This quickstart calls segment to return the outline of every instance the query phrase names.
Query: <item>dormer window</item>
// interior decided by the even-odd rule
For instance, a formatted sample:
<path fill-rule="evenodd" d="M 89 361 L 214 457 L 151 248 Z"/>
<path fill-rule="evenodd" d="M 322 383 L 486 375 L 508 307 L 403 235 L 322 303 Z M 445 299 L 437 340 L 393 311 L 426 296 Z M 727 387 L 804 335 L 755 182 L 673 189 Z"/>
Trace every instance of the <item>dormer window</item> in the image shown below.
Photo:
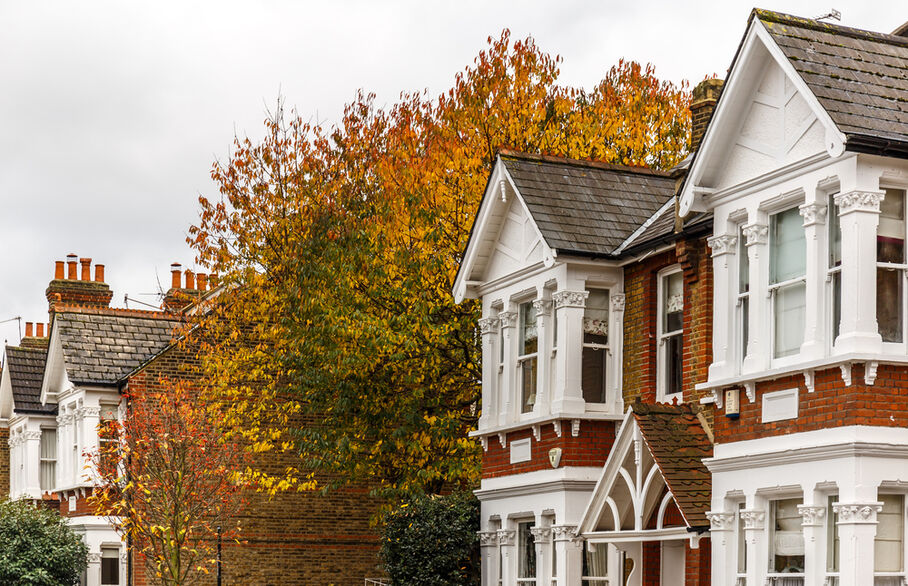
<path fill-rule="evenodd" d="M 803 220 L 797 207 L 773 215 L 770 219 L 770 276 L 769 293 L 772 298 L 774 358 L 780 358 L 798 354 L 804 339 L 806 308 L 806 243 Z"/>
<path fill-rule="evenodd" d="M 905 192 L 901 190 L 887 189 L 884 198 L 880 204 L 880 214 L 877 232 L 877 320 L 880 334 L 883 342 L 902 343 L 904 330 L 903 319 L 903 286 L 905 265 Z"/>
<path fill-rule="evenodd" d="M 683 327 L 683 274 L 680 267 L 673 267 L 660 273 L 658 279 L 659 315 L 657 320 L 659 349 L 657 389 L 658 400 L 666 401 L 679 396 L 682 391 L 682 349 Z"/>
<path fill-rule="evenodd" d="M 581 383 L 584 400 L 589 403 L 606 403 L 606 378 L 607 370 L 606 363 L 608 352 L 609 292 L 605 290 L 589 290 L 584 310 L 583 327 L 582 381 Z"/>
<path fill-rule="evenodd" d="M 521 404 L 521 413 L 531 412 L 536 401 L 538 349 L 538 336 L 536 308 L 532 302 L 526 302 L 519 305 L 519 351 L 518 360 L 520 376 Z"/>

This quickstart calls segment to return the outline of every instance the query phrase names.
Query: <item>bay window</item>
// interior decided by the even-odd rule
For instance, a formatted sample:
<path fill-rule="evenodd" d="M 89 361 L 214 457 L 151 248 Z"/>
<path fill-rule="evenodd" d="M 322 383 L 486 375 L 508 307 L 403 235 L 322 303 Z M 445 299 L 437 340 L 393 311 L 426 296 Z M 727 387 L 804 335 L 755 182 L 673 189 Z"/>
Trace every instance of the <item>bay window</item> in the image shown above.
<path fill-rule="evenodd" d="M 538 340 L 537 317 L 536 309 L 531 301 L 519 304 L 519 353 L 518 360 L 520 375 L 521 413 L 531 412 L 536 401 L 537 379 Z"/>
<path fill-rule="evenodd" d="M 828 259 L 827 280 L 831 285 L 831 296 L 832 300 L 831 315 L 832 342 L 834 343 L 840 332 L 841 316 L 841 299 L 842 295 L 841 266 L 842 261 L 841 238 L 841 222 L 834 202 L 835 194 L 831 194 L 829 198 L 827 218 L 828 218 L 828 246 L 829 252 Z"/>
<path fill-rule="evenodd" d="M 903 343 L 904 321 L 904 272 L 906 268 L 905 255 L 905 191 L 886 188 L 884 198 L 880 205 L 880 214 L 877 235 L 877 320 L 882 342 Z"/>
<path fill-rule="evenodd" d="M 802 528 L 802 519 L 798 509 L 801 498 L 772 500 L 770 509 L 769 570 L 767 584 L 783 586 L 799 586 L 804 585 L 805 546 Z"/>
<path fill-rule="evenodd" d="M 746 357 L 749 338 L 750 286 L 750 265 L 743 227 L 739 226 L 737 236 L 738 278 L 737 297 L 736 301 L 737 311 L 737 318 L 740 335 L 738 342 L 740 345 L 739 356 L 742 362 Z"/>
<path fill-rule="evenodd" d="M 536 558 L 535 539 L 532 533 L 531 529 L 535 526 L 535 522 L 523 522 L 518 524 L 518 565 L 517 584 L 536 584 Z"/>
<path fill-rule="evenodd" d="M 877 499 L 883 503 L 882 509 L 877 516 L 878 523 L 874 544 L 874 586 L 901 586 L 905 575 L 903 566 L 904 554 L 903 538 L 904 534 L 904 495 L 881 494 Z"/>
<path fill-rule="evenodd" d="M 590 290 L 586 302 L 583 321 L 582 376 L 581 383 L 583 398 L 587 403 L 606 403 L 606 376 L 607 372 L 606 363 L 608 351 L 609 292 L 605 290 Z"/>
<path fill-rule="evenodd" d="M 804 339 L 806 312 L 806 241 L 802 218 L 797 207 L 773 215 L 770 219 L 770 278 L 769 293 L 772 299 L 773 353 L 774 358 L 781 358 L 798 354 Z"/>
<path fill-rule="evenodd" d="M 588 542 L 584 542 L 584 546 L 582 564 L 582 586 L 606 586 L 609 584 L 608 575 L 608 544 L 597 544 L 594 549 Z"/>
<path fill-rule="evenodd" d="M 57 435 L 55 429 L 42 429 L 40 439 L 40 472 L 39 486 L 42 492 L 54 490 L 56 478 L 57 444 Z"/>
<path fill-rule="evenodd" d="M 657 399 L 664 401 L 679 396 L 682 390 L 682 365 L 683 311 L 683 275 L 679 267 L 674 267 L 659 274 L 658 281 L 659 314 L 657 318 L 658 361 L 657 368 Z"/>

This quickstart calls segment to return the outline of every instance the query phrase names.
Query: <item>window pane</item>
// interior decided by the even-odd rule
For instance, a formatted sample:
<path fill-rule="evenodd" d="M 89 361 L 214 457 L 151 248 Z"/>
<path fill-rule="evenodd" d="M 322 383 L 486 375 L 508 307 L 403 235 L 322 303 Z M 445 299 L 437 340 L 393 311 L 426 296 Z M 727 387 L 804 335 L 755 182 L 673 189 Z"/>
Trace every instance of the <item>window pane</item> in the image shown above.
<path fill-rule="evenodd" d="M 828 572 L 839 572 L 840 544 L 837 527 L 838 518 L 834 511 L 832 504 L 838 497 L 832 496 L 828 498 L 827 517 L 827 545 L 826 566 Z"/>
<path fill-rule="evenodd" d="M 528 523 L 520 523 L 518 526 L 518 578 L 536 578 L 536 557 L 534 537 L 530 530 L 536 525 L 532 522 Z"/>
<path fill-rule="evenodd" d="M 520 351 L 521 355 L 531 354 L 537 352 L 538 342 L 537 321 L 536 310 L 532 303 L 522 303 L 519 308 L 520 326 Z"/>
<path fill-rule="evenodd" d="M 582 355 L 582 387 L 583 397 L 586 402 L 597 403 L 602 403 L 606 402 L 606 398 L 605 394 L 606 388 L 605 382 L 606 370 L 606 362 L 607 350 L 603 348 L 596 348 L 584 347 Z"/>
<path fill-rule="evenodd" d="M 880 495 L 877 499 L 883 503 L 883 509 L 878 515 L 878 522 L 875 540 L 874 569 L 879 572 L 902 572 L 902 565 L 903 549 L 902 545 L 903 527 L 903 495 Z"/>
<path fill-rule="evenodd" d="M 836 205 L 834 203 L 834 194 L 829 197 L 828 211 L 829 239 L 829 267 L 841 266 L 841 226 Z"/>
<path fill-rule="evenodd" d="M 683 307 L 683 278 L 681 272 L 677 272 L 663 278 L 662 291 L 663 333 L 668 333 L 682 329 Z"/>
<path fill-rule="evenodd" d="M 738 234 L 738 275 L 739 285 L 738 289 L 739 293 L 749 292 L 749 260 L 745 237 L 743 233 L 743 229 L 739 227 Z"/>
<path fill-rule="evenodd" d="M 800 499 L 786 499 L 773 502 L 773 537 L 771 545 L 771 570 L 775 572 L 787 573 L 804 572 L 804 541 L 802 531 L 802 519 L 797 509 Z"/>
<path fill-rule="evenodd" d="M 608 544 L 600 544 L 595 547 L 595 551 L 591 551 L 590 545 L 584 541 L 583 567 L 582 572 L 583 578 L 607 578 Z"/>
<path fill-rule="evenodd" d="M 798 353 L 804 338 L 806 303 L 806 285 L 802 282 L 797 282 L 775 290 L 774 299 L 775 357 L 781 357 L 793 355 Z"/>
<path fill-rule="evenodd" d="M 537 378 L 537 357 L 525 359 L 521 362 L 521 389 L 522 407 L 521 412 L 526 413 L 532 411 L 534 405 L 536 400 Z"/>
<path fill-rule="evenodd" d="M 584 311 L 584 343 L 608 344 L 608 315 L 609 293 L 605 290 L 590 290 Z"/>
<path fill-rule="evenodd" d="M 806 271 L 806 244 L 802 218 L 797 208 L 793 208 L 771 216 L 771 235 L 770 278 L 772 283 L 779 283 L 804 275 Z"/>
<path fill-rule="evenodd" d="M 102 548 L 101 571 L 101 585 L 120 585 L 119 572 L 119 550 L 114 548 Z"/>
<path fill-rule="evenodd" d="M 745 573 L 747 568 L 747 561 L 746 554 L 747 550 L 746 543 L 746 538 L 744 528 L 744 523 L 740 516 L 740 512 L 744 507 L 744 503 L 740 503 L 738 507 L 738 513 L 736 521 L 737 562 L 737 572 L 741 574 Z"/>
<path fill-rule="evenodd" d="M 40 461 L 40 489 L 43 491 L 49 491 L 53 489 L 55 484 L 55 468 L 56 462 L 52 460 Z"/>
<path fill-rule="evenodd" d="M 880 206 L 881 211 L 877 233 L 877 260 L 881 262 L 904 263 L 905 216 L 904 211 L 904 191 L 887 189 L 885 197 Z"/>
<path fill-rule="evenodd" d="M 741 298 L 741 313 L 740 322 L 742 347 L 741 348 L 741 356 L 742 358 L 746 357 L 749 338 L 749 296 Z"/>
<path fill-rule="evenodd" d="M 832 317 L 833 341 L 833 343 L 840 333 L 841 319 L 841 272 L 837 272 L 832 275 L 833 299 Z"/>
<path fill-rule="evenodd" d="M 665 394 L 669 395 L 682 392 L 682 334 L 677 334 L 664 339 L 665 349 Z"/>
<path fill-rule="evenodd" d="M 901 270 L 885 268 L 877 268 L 877 317 L 879 332 L 884 342 L 902 342 L 902 292 L 903 274 Z"/>
<path fill-rule="evenodd" d="M 41 429 L 40 448 L 40 458 L 45 459 L 56 459 L 56 430 L 52 429 Z"/>

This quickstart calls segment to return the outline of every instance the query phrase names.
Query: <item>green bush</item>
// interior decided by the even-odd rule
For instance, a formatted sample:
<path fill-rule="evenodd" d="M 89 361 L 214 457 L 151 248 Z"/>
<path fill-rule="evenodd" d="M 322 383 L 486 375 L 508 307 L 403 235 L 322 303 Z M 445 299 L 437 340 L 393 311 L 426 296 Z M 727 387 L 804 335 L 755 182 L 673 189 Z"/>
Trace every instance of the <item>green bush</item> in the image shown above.
<path fill-rule="evenodd" d="M 78 535 L 74 533 L 59 514 L 40 505 L 34 505 L 25 501 L 15 501 L 1 500 L 0 505 L 0 584 L 7 585 L 65 586 L 76 584 L 87 565 L 87 548 Z"/>
<path fill-rule="evenodd" d="M 471 493 L 456 493 L 451 495 L 419 497 L 404 504 L 385 516 L 381 552 L 387 574 L 395 586 L 434 586 L 471 585 L 480 584 L 478 532 L 479 528 L 479 502 Z"/>

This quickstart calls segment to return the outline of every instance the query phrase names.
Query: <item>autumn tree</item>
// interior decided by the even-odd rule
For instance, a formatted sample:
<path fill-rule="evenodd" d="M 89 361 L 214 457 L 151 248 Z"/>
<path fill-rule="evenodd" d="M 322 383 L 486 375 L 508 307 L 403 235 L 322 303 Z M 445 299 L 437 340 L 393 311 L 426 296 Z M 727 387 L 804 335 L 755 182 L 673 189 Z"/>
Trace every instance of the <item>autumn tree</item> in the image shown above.
<path fill-rule="evenodd" d="M 220 197 L 200 197 L 201 216 L 189 239 L 201 263 L 216 271 L 230 291 L 203 320 L 211 338 L 202 355 L 210 381 L 231 406 L 230 419 L 257 450 L 292 450 L 300 455 L 300 465 L 280 478 L 260 478 L 271 489 L 316 486 L 314 472 L 330 472 L 333 483 L 370 479 L 378 492 L 393 496 L 437 491 L 442 485 L 469 485 L 479 479 L 479 448 L 466 436 L 479 416 L 478 307 L 475 303 L 454 304 L 450 290 L 489 173 L 499 147 L 668 169 L 688 152 L 689 121 L 687 88 L 659 80 L 651 67 L 621 60 L 592 91 L 557 85 L 559 59 L 542 52 L 531 38 L 513 43 L 507 30 L 454 79 L 453 87 L 438 97 L 404 93 L 396 104 L 379 109 L 372 95 L 359 94 L 336 126 L 315 125 L 279 106 L 266 121 L 266 137 L 259 142 L 239 138 L 228 160 L 212 167 Z"/>
<path fill-rule="evenodd" d="M 99 428 L 100 448 L 91 456 L 98 483 L 89 502 L 100 515 L 106 516 L 135 552 L 143 556 L 148 569 L 162 586 L 180 586 L 194 583 L 210 570 L 215 561 L 218 527 L 222 527 L 224 538 L 236 537 L 238 529 L 236 517 L 242 507 L 242 474 L 246 465 L 245 452 L 239 444 L 227 440 L 217 424 L 221 417 L 216 405 L 199 401 L 198 392 L 184 384 L 162 381 L 160 389 L 127 398 L 127 415 L 122 423 L 112 420 L 102 422 Z"/>

